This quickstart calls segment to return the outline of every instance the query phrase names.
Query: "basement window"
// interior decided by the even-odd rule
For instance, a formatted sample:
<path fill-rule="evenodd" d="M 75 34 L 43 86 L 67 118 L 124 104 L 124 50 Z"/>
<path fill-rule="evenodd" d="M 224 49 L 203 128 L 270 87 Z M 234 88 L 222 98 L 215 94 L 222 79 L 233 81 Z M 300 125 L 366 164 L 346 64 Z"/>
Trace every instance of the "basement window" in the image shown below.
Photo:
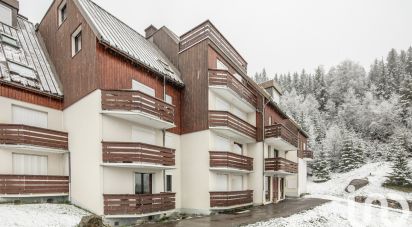
<path fill-rule="evenodd" d="M 58 9 L 58 21 L 59 27 L 67 18 L 67 5 L 66 1 L 63 1 L 60 5 Z"/>
<path fill-rule="evenodd" d="M 11 73 L 17 74 L 21 76 L 29 79 L 36 80 L 37 78 L 36 74 L 35 73 L 31 68 L 18 64 L 12 62 L 8 62 L 9 69 Z"/>
<path fill-rule="evenodd" d="M 72 35 L 72 56 L 75 56 L 81 50 L 82 46 L 82 30 L 80 25 L 79 27 Z"/>

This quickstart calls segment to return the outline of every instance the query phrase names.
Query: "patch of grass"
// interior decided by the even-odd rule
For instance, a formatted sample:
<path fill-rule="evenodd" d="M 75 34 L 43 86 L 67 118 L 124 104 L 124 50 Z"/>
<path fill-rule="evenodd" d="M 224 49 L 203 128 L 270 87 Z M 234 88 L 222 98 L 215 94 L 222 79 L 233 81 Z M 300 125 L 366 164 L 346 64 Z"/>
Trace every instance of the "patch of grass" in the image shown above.
<path fill-rule="evenodd" d="M 412 192 L 412 186 L 403 186 L 388 184 L 382 184 L 383 187 L 399 191 L 406 192 Z"/>

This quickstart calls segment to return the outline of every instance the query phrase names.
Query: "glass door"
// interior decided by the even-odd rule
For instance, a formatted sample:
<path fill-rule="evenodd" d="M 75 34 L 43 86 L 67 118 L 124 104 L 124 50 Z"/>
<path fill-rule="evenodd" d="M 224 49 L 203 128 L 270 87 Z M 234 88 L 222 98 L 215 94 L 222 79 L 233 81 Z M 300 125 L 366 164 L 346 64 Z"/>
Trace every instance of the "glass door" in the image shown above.
<path fill-rule="evenodd" d="M 135 194 L 152 194 L 152 174 L 148 173 L 135 173 Z"/>

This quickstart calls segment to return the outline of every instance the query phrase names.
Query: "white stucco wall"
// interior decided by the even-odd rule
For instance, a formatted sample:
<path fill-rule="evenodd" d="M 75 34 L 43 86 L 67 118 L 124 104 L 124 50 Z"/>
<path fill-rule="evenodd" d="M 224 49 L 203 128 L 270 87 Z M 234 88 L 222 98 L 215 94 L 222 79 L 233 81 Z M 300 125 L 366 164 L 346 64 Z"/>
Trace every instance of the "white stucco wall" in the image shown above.
<path fill-rule="evenodd" d="M 263 142 L 258 142 L 260 143 L 256 143 L 248 144 L 249 156 L 254 158 L 253 159 L 253 172 L 248 175 L 248 181 L 250 189 L 254 189 L 253 197 L 253 201 L 255 205 L 259 205 L 263 204 L 264 200 L 264 175 L 263 177 L 264 171 L 264 153 L 267 153 L 267 146 L 265 146 L 265 151 L 263 148 Z"/>
<path fill-rule="evenodd" d="M 181 179 L 181 196 L 182 194 L 181 202 L 181 207 L 183 212 L 198 213 L 209 213 L 210 204 L 209 185 L 210 174 L 209 167 L 209 151 L 210 131 L 208 130 L 198 132 L 190 133 L 181 136 L 181 163 L 180 167 Z"/>
<path fill-rule="evenodd" d="M 71 154 L 71 199 L 73 203 L 88 210 L 99 215 L 103 215 L 103 182 L 102 178 L 103 167 L 101 167 L 102 153 L 101 149 L 102 133 L 101 100 L 101 90 L 96 90 L 64 110 L 64 117 L 65 126 L 69 134 L 69 146 Z"/>

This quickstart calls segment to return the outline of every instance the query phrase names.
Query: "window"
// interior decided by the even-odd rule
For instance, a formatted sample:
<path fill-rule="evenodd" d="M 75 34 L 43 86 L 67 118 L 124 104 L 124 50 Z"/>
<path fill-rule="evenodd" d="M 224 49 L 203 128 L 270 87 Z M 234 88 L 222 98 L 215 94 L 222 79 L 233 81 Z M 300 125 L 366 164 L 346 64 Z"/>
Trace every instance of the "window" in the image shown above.
<path fill-rule="evenodd" d="M 173 101 L 171 100 L 173 100 L 171 96 L 166 94 L 165 101 L 165 102 L 169 104 L 173 104 Z"/>
<path fill-rule="evenodd" d="M 266 176 L 265 179 L 265 183 L 264 181 L 265 187 L 265 195 L 266 201 L 270 201 L 270 192 L 271 182 L 271 178 L 270 176 Z"/>
<path fill-rule="evenodd" d="M 145 128 L 133 126 L 132 129 L 132 141 L 137 142 L 141 142 L 143 143 L 155 145 L 156 143 L 156 132 L 153 130 Z"/>
<path fill-rule="evenodd" d="M 268 123 L 269 126 L 272 125 L 272 118 L 273 117 L 269 116 Z"/>
<path fill-rule="evenodd" d="M 74 56 L 81 50 L 82 46 L 82 30 L 80 25 L 79 27 L 72 35 L 72 56 Z"/>
<path fill-rule="evenodd" d="M 47 156 L 28 155 L 24 154 L 14 154 L 12 155 L 13 163 L 13 174 L 24 175 L 47 175 L 48 167 L 48 163 Z"/>
<path fill-rule="evenodd" d="M 32 69 L 22 65 L 11 62 L 8 62 L 8 64 L 10 72 L 24 77 L 29 79 L 36 80 L 37 80 L 37 77 L 35 73 Z"/>
<path fill-rule="evenodd" d="M 0 22 L 1 22 L 7 25 L 12 26 L 12 12 L 11 8 L 8 7 L 0 3 Z"/>
<path fill-rule="evenodd" d="M 172 192 L 172 175 L 166 175 L 166 192 Z"/>
<path fill-rule="evenodd" d="M 15 47 L 19 47 L 18 45 L 18 41 L 14 38 L 4 34 L 1 34 L 1 40 L 2 42 L 12 46 Z"/>
<path fill-rule="evenodd" d="M 217 60 L 217 69 L 222 70 L 228 70 L 228 68 L 223 62 L 218 59 Z"/>
<path fill-rule="evenodd" d="M 58 14 L 58 15 L 59 19 L 58 17 L 59 27 L 67 18 L 67 6 L 66 1 L 63 1 L 60 5 L 58 11 L 59 9 Z"/>
<path fill-rule="evenodd" d="M 146 173 L 135 173 L 135 194 L 152 194 L 152 174 Z"/>
<path fill-rule="evenodd" d="M 135 80 L 132 80 L 132 90 L 137 90 L 142 92 L 148 95 L 155 97 L 155 89 L 152 88 L 139 82 Z"/>
<path fill-rule="evenodd" d="M 234 145 L 234 153 L 241 155 L 242 155 L 243 151 L 243 145 L 235 142 Z"/>
<path fill-rule="evenodd" d="M 47 128 L 48 124 L 48 117 L 46 112 L 37 111 L 35 110 L 13 105 L 12 108 L 12 117 L 13 123 L 18 124 L 22 124 L 27 125 L 44 128 Z"/>

